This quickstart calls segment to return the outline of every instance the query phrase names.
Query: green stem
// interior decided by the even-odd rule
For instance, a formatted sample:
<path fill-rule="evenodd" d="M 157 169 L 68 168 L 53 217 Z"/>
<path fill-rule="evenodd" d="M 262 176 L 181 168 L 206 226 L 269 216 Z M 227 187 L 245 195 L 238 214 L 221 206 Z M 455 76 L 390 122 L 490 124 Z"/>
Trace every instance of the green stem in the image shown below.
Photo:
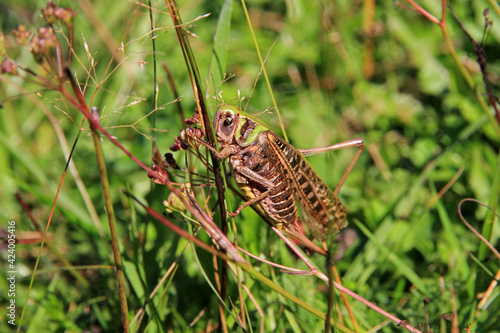
<path fill-rule="evenodd" d="M 264 75 L 273 104 L 275 108 L 278 119 L 285 141 L 289 142 L 279 110 L 273 92 L 264 64 L 256 38 L 250 19 L 246 5 L 244 0 L 241 0 L 242 5 L 245 15 L 250 31 L 258 56 L 262 71 Z"/>
<path fill-rule="evenodd" d="M 90 121 L 97 161 L 99 169 L 105 202 L 105 205 L 109 223 L 115 264 L 117 273 L 117 278 L 119 290 L 119 294 L 122 311 L 122 319 L 124 327 L 124 332 L 129 332 L 128 308 L 125 287 L 125 280 L 117 233 L 115 216 L 110 193 L 110 189 L 104 157 L 100 139 L 97 129 L 93 125 Z"/>
<path fill-rule="evenodd" d="M 493 230 L 495 219 L 495 212 L 498 206 L 498 200 L 500 193 L 500 151 L 497 157 L 497 163 L 494 174 L 493 183 L 491 188 L 491 192 L 488 205 L 492 209 L 488 209 L 483 225 L 481 234 L 487 239 L 491 242 L 491 235 L 493 234 Z M 479 248 L 478 257 L 479 260 L 484 260 L 486 256 L 487 246 L 483 243 L 481 243 Z"/>

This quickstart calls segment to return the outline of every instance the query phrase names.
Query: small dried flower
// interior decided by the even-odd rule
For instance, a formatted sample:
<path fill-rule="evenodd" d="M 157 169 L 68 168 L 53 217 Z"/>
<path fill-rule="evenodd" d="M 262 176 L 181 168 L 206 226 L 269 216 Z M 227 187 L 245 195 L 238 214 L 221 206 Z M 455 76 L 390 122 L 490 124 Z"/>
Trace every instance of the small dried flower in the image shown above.
<path fill-rule="evenodd" d="M 31 52 L 34 56 L 39 63 L 43 58 L 50 50 L 58 45 L 58 40 L 52 27 L 48 28 L 39 28 L 37 34 L 31 39 L 29 44 Z"/>
<path fill-rule="evenodd" d="M 9 57 L 5 56 L 3 61 L 0 66 L 0 74 L 4 74 L 4 73 L 8 74 L 17 75 L 18 72 L 17 71 L 18 66 L 16 62 L 15 62 L 11 59 Z"/>
<path fill-rule="evenodd" d="M 180 131 L 180 136 L 175 138 L 174 144 L 169 148 L 173 151 L 181 150 L 186 150 L 191 147 L 192 148 L 197 149 L 199 145 L 199 142 L 193 138 L 202 139 L 205 133 L 202 129 L 194 127 L 189 127 Z"/>
<path fill-rule="evenodd" d="M 26 29 L 27 28 L 23 25 L 18 25 L 18 26 L 15 31 L 14 29 L 12 32 L 12 35 L 16 38 L 16 42 L 20 45 L 26 45 L 28 40 L 32 33 Z"/>
<path fill-rule="evenodd" d="M 173 151 L 183 150 L 187 150 L 188 149 L 188 145 L 184 142 L 180 136 L 178 137 L 176 137 L 174 143 L 170 148 Z"/>
<path fill-rule="evenodd" d="M 60 20 L 67 26 L 70 26 L 72 23 L 72 18 L 76 16 L 76 11 L 73 11 L 70 6 L 66 8 L 58 7 L 55 12 L 55 16 Z"/>
<path fill-rule="evenodd" d="M 56 20 L 55 12 L 58 7 L 57 6 L 57 5 L 50 1 L 47 4 L 46 8 L 42 8 L 41 13 L 42 11 L 42 16 L 45 21 L 47 24 L 52 25 Z"/>
<path fill-rule="evenodd" d="M 200 117 L 198 113 L 195 113 L 191 118 L 185 119 L 186 120 L 184 122 L 188 125 L 199 125 L 201 124 L 200 119 Z"/>
<path fill-rule="evenodd" d="M 186 208 L 181 199 L 178 197 L 172 192 L 168 195 L 168 199 L 163 201 L 164 206 L 165 205 L 167 212 L 171 213 L 175 211 L 181 212 L 186 210 Z"/>
<path fill-rule="evenodd" d="M 166 169 L 161 167 L 158 165 L 154 164 L 153 166 L 152 164 L 152 169 L 157 175 L 153 173 L 149 172 L 148 173 L 148 178 L 152 179 L 154 183 L 161 185 L 166 185 L 166 183 L 160 178 L 162 177 L 166 179 L 168 179 L 168 174 Z M 160 177 L 157 176 L 159 175 Z"/>
<path fill-rule="evenodd" d="M 57 46 L 58 42 L 56 35 L 53 28 L 49 28 L 43 27 L 38 29 L 38 34 L 45 42 L 48 48 L 49 47 L 53 47 Z"/>
<path fill-rule="evenodd" d="M 56 7 L 58 6 L 52 2 L 48 2 L 46 8 L 41 9 L 42 16 L 47 24 L 52 25 L 55 21 L 59 20 L 63 22 L 67 26 L 71 25 L 72 18 L 76 15 L 76 11 L 72 11 L 71 7 L 64 8 L 60 7 Z"/>

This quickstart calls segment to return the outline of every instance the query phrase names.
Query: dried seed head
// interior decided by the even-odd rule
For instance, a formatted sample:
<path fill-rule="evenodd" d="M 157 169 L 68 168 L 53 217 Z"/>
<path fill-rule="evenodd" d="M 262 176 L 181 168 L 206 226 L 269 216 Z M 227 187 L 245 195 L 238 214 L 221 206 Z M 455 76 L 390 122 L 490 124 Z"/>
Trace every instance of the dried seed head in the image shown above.
<path fill-rule="evenodd" d="M 202 129 L 194 127 L 189 127 L 180 131 L 180 136 L 175 138 L 174 144 L 169 148 L 173 151 L 182 150 L 186 150 L 190 147 L 196 149 L 199 147 L 199 143 L 193 137 L 200 139 L 206 134 Z"/>
<path fill-rule="evenodd" d="M 205 134 L 203 130 L 199 128 L 195 128 L 195 136 L 200 139 L 203 138 L 203 137 Z"/>
<path fill-rule="evenodd" d="M 71 7 L 63 8 L 58 6 L 52 2 L 48 2 L 46 7 L 41 10 L 43 18 L 48 25 L 52 25 L 55 21 L 59 20 L 63 22 L 64 25 L 70 26 L 72 23 L 72 18 L 76 15 L 76 11 L 72 11 Z"/>
<path fill-rule="evenodd" d="M 72 18 L 76 16 L 76 11 L 74 11 L 69 7 L 65 8 L 59 7 L 55 12 L 55 16 L 62 21 L 65 25 L 70 26 L 72 23 Z"/>
<path fill-rule="evenodd" d="M 173 168 L 177 169 L 179 168 L 176 161 L 171 153 L 167 153 L 164 155 L 165 159 L 163 162 L 165 168 Z"/>
<path fill-rule="evenodd" d="M 14 29 L 12 32 L 12 35 L 16 38 L 16 42 L 20 45 L 27 45 L 27 42 L 29 38 L 32 34 L 30 31 L 28 31 L 24 25 L 18 25 L 18 26 L 15 31 Z"/>
<path fill-rule="evenodd" d="M 0 66 L 0 74 L 9 74 L 16 75 L 18 74 L 17 70 L 18 66 L 16 62 L 15 62 L 11 59 L 8 57 L 6 55 L 3 61 Z"/>
<path fill-rule="evenodd" d="M 163 168 L 155 164 L 153 165 L 152 166 L 152 170 L 162 177 L 166 179 L 168 179 L 168 175 L 166 170 Z M 161 185 L 166 185 L 165 181 L 159 177 L 157 177 L 157 175 L 150 172 L 148 172 L 148 178 L 152 179 L 154 183 Z"/>
<path fill-rule="evenodd" d="M 53 28 L 49 27 L 49 28 L 44 27 L 38 29 L 38 32 L 29 42 L 30 51 L 38 62 L 41 62 L 48 53 L 50 49 L 56 47 L 58 44 L 58 40 L 56 36 Z"/>
<path fill-rule="evenodd" d="M 188 148 L 187 144 L 183 141 L 182 136 L 182 130 L 181 132 L 181 136 L 175 138 L 174 144 L 169 148 L 173 151 L 183 150 L 187 150 Z"/>
<path fill-rule="evenodd" d="M 57 5 L 50 1 L 49 1 L 46 6 L 46 8 L 42 8 L 41 10 L 43 19 L 44 19 L 47 24 L 51 25 L 56 21 L 55 10 L 58 8 Z"/>
<path fill-rule="evenodd" d="M 188 125 L 200 125 L 200 118 L 198 113 L 195 113 L 191 118 L 185 119 L 184 123 L 185 122 Z"/>

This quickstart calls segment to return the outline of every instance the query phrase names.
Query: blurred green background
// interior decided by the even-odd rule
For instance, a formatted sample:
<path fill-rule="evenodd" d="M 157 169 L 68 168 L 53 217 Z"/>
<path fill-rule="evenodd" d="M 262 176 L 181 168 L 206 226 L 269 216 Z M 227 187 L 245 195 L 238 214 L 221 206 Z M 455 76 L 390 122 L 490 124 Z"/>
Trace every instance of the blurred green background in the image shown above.
<path fill-rule="evenodd" d="M 474 198 L 486 204 L 498 205 L 500 128 L 493 115 L 493 106 L 482 107 L 480 100 L 489 100 L 472 43 L 449 13 L 446 17 L 448 41 L 438 26 L 404 5 L 389 1 L 246 1 L 260 50 L 268 58 L 265 64 L 290 142 L 297 148 L 321 147 L 362 136 L 367 146 L 339 194 L 348 211 L 349 226 L 358 236 L 336 265 L 346 287 L 416 327 L 426 322 L 425 298 L 432 330 L 451 333 L 452 322 L 441 317 L 453 313 L 460 331 L 472 323 L 471 332 L 500 332 L 498 288 L 494 289 L 486 309 L 477 310 L 478 294 L 486 290 L 498 268 L 498 259 L 480 248 L 481 243 L 458 218 L 457 208 L 461 199 Z M 185 114 L 190 117 L 196 105 L 184 61 L 165 2 L 152 2 L 156 36 L 158 99 L 154 126 L 154 74 L 148 3 L 136 1 L 62 2 L 58 5 L 76 10 L 74 54 L 71 69 L 84 89 L 87 103 L 100 108 L 102 125 L 145 164 L 151 164 L 153 134 L 164 154 L 183 127 L 163 64 L 171 71 Z M 84 124 L 72 158 L 76 168 L 67 174 L 60 194 L 44 248 L 24 318 L 23 329 L 28 332 L 121 332 L 120 307 L 102 188 L 88 123 Z M 0 225 L 3 238 L 9 220 L 16 221 L 17 246 L 16 251 L 18 317 L 21 313 L 40 242 L 27 242 L 35 228 L 13 194 L 17 191 L 45 230 L 69 150 L 80 130 L 82 115 L 56 92 L 49 91 L 18 76 L 0 76 Z M 161 212 L 169 191 L 157 185 L 152 189 L 147 174 L 106 139 L 102 139 L 126 273 L 129 314 L 132 319 L 187 242 L 148 216 L 122 192 L 126 189 Z M 224 1 L 179 0 L 179 9 L 185 24 L 210 103 L 215 106 L 217 93 L 228 103 L 244 105 L 251 94 L 247 112 L 258 113 L 273 105 L 263 77 L 255 84 L 261 68 L 241 3 L 234 1 L 230 18 L 218 22 Z M 151 302 L 139 330 L 150 332 L 212 331 L 218 326 L 217 298 L 204 277 L 213 280 L 213 259 L 205 251 L 190 248 Z M 323 322 L 246 275 L 240 277 L 246 287 L 243 299 L 238 298 L 238 279 L 230 272 L 228 295 L 237 304 L 246 303 L 251 331 L 301 332 L 322 330 Z M 494 95 L 498 90 L 500 19 L 495 2 L 481 1 L 452 1 L 451 8 L 470 35 L 487 53 L 488 77 Z M 306 269 L 250 208 L 235 218 L 239 246 L 276 263 Z M 8 56 L 20 64 L 46 76 L 26 48 L 16 45 L 10 33 L 20 23 L 33 32 L 45 25 L 39 14 L 46 2 L 26 0 L 0 4 L 0 17 Z M 324 312 L 326 308 L 326 285 L 315 277 L 289 275 L 249 258 L 261 272 L 292 293 Z M 334 188 L 355 152 L 353 148 L 307 158 L 329 186 Z M 360 303 L 349 300 L 361 332 L 380 325 L 381 333 L 403 330 Z M 216 33 L 229 30 L 229 39 L 216 49 L 228 58 L 225 72 L 235 76 L 226 82 L 208 75 Z M 491 221 L 486 208 L 467 202 L 461 211 L 478 231 Z M 352 329 L 352 324 L 340 299 L 334 317 Z M 441 14 L 441 3 L 423 0 L 420 4 L 438 18 Z M 281 130 L 274 111 L 261 117 L 279 134 Z M 80 267 L 72 269 L 90 283 L 84 286 L 69 273 L 69 264 Z M 492 233 L 484 232 L 498 248 L 499 229 L 494 227 Z M 0 331 L 12 330 L 2 310 Z M 226 311 L 229 331 L 241 330 Z M 185 166 L 185 151 L 173 153 L 180 165 Z M 492 23 L 484 37 L 485 8 Z M 183 216 L 174 214 L 171 218 L 187 229 Z M 316 255 L 311 258 L 322 269 L 325 259 Z M 0 296 L 1 309 L 10 301 L 4 292 Z M 448 184 L 452 186 L 436 201 L 436 194 Z M 0 290 L 7 290 L 7 281 L 0 278 Z M 242 202 L 234 197 L 232 211 Z M 456 60 L 450 54 L 450 44 L 455 48 Z M 195 167 L 203 170 L 200 162 L 192 158 Z M 64 47 L 68 44 L 61 33 L 59 38 Z M 7 252 L 2 250 L 2 261 L 7 262 Z"/>

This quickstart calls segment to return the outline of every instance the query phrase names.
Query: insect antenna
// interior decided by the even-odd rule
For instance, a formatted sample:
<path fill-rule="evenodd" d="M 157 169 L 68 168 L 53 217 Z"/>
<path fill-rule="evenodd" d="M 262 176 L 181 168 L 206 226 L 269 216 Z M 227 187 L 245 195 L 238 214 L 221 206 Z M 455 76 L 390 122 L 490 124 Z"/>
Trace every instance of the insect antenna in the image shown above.
<path fill-rule="evenodd" d="M 248 105 L 252 97 L 255 90 L 260 77 L 265 69 L 264 67 L 270 54 L 278 39 L 278 37 L 277 37 L 271 46 L 267 53 L 265 58 L 261 64 L 260 70 L 254 82 L 254 84 L 251 92 L 247 100 L 247 102 L 243 110 L 245 112 L 246 112 Z M 275 106 L 276 108 L 276 104 L 275 102 Z M 266 78 L 267 80 L 267 75 Z"/>

